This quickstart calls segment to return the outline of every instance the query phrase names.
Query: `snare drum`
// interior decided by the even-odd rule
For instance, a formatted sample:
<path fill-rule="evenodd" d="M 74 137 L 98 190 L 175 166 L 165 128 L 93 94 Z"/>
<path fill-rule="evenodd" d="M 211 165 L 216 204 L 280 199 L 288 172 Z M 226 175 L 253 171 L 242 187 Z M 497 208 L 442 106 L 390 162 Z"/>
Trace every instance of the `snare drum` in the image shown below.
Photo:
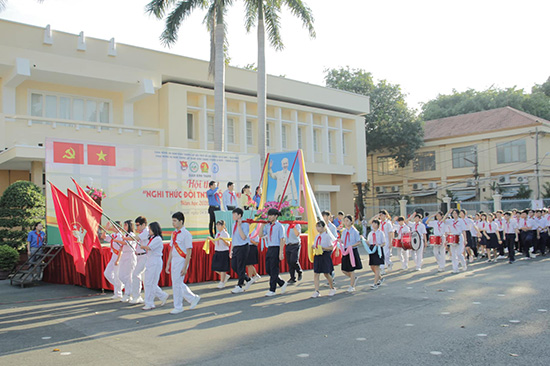
<path fill-rule="evenodd" d="M 447 238 L 447 243 L 452 244 L 459 244 L 460 240 L 460 236 L 458 235 L 448 235 Z"/>
<path fill-rule="evenodd" d="M 412 233 L 404 233 L 403 235 L 402 233 L 401 245 L 404 250 L 408 250 L 412 249 L 411 240 L 412 242 Z"/>
<path fill-rule="evenodd" d="M 437 236 L 433 235 L 431 236 L 430 237 L 430 244 L 433 245 L 441 245 L 442 243 L 442 238 L 441 236 Z"/>
<path fill-rule="evenodd" d="M 392 245 L 394 247 L 401 248 L 402 246 L 401 240 L 396 238 L 394 240 L 393 238 Z"/>

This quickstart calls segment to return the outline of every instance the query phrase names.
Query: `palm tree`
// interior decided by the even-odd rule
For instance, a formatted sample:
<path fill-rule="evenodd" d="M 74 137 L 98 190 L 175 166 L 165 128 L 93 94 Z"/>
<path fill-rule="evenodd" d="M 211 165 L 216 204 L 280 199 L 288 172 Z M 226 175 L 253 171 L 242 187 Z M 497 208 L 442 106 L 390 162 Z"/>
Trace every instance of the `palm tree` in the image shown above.
<path fill-rule="evenodd" d="M 290 10 L 292 14 L 302 20 L 304 27 L 308 29 L 310 37 L 315 38 L 315 31 L 313 27 L 314 20 L 311 10 L 305 3 L 300 0 L 244 0 L 246 9 L 245 24 L 248 33 L 255 24 L 257 20 L 258 50 L 257 85 L 258 125 L 258 152 L 262 161 L 265 160 L 266 150 L 266 73 L 265 50 L 265 31 L 266 23 L 270 44 L 277 50 L 282 50 L 284 47 L 281 37 L 280 30 L 280 19 L 281 7 L 284 5 Z"/>
<path fill-rule="evenodd" d="M 208 9 L 205 19 L 206 23 L 211 35 L 211 55 L 209 73 L 214 75 L 215 105 L 215 110 L 214 127 L 216 132 L 214 135 L 214 146 L 215 150 L 224 151 L 225 133 L 225 51 L 224 45 L 226 41 L 225 30 L 225 15 L 228 8 L 233 2 L 233 0 L 152 0 L 146 7 L 146 13 L 152 14 L 159 19 L 163 19 L 170 7 L 170 12 L 166 17 L 166 23 L 165 28 L 160 37 L 162 43 L 169 47 L 175 43 L 178 37 L 177 33 L 182 22 L 194 9 Z"/>

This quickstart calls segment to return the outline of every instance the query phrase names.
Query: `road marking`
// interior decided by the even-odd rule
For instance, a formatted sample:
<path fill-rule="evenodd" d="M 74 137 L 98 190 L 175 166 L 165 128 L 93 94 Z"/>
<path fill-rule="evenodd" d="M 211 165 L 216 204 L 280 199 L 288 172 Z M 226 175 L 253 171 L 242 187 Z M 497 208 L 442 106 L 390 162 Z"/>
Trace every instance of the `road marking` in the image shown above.
<path fill-rule="evenodd" d="M 448 315 L 451 313 L 449 312 L 441 312 L 441 315 Z"/>
<path fill-rule="evenodd" d="M 508 322 L 513 323 L 520 323 L 520 320 L 511 320 Z"/>
<path fill-rule="evenodd" d="M 412 324 L 408 323 L 410 324 L 405 324 L 405 326 L 410 327 L 414 326 L 414 324 Z"/>
<path fill-rule="evenodd" d="M 71 352 L 61 352 L 60 355 L 64 356 L 71 355 Z"/>
<path fill-rule="evenodd" d="M 454 290 L 449 290 L 446 292 L 453 293 L 456 291 Z"/>
<path fill-rule="evenodd" d="M 406 287 L 406 289 L 410 290 L 414 288 L 412 287 Z"/>
<path fill-rule="evenodd" d="M 435 355 L 441 355 L 442 353 L 443 352 L 435 351 L 431 351 L 430 354 Z"/>
<path fill-rule="evenodd" d="M 547 309 L 538 309 L 539 312 L 547 312 Z"/>
<path fill-rule="evenodd" d="M 485 337 L 488 335 L 486 334 L 480 333 L 482 334 L 477 334 L 478 337 Z"/>
<path fill-rule="evenodd" d="M 480 302 L 472 302 L 472 304 L 478 305 L 482 303 Z"/>
<path fill-rule="evenodd" d="M 366 341 L 366 338 L 356 338 L 357 341 Z"/>
<path fill-rule="evenodd" d="M 498 297 L 504 297 L 507 295 L 503 294 L 497 294 Z"/>
<path fill-rule="evenodd" d="M 308 355 L 310 354 L 305 353 L 301 353 L 303 354 L 298 354 L 297 357 L 305 358 L 310 356 Z"/>
<path fill-rule="evenodd" d="M 47 340 L 53 338 L 51 337 L 43 337 L 40 339 L 45 340 Z"/>

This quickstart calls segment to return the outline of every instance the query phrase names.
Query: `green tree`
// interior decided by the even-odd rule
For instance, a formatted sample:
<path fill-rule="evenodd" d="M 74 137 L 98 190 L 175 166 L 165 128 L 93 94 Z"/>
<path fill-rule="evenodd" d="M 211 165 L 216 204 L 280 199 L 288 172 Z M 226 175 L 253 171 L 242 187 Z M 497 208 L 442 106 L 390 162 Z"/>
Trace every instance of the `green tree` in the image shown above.
<path fill-rule="evenodd" d="M 270 44 L 277 50 L 282 50 L 284 47 L 280 32 L 280 14 L 283 6 L 287 7 L 293 15 L 301 19 L 304 27 L 308 29 L 309 34 L 312 38 L 316 36 L 313 26 L 314 20 L 310 8 L 300 0 L 244 0 L 246 9 L 245 22 L 245 26 L 248 33 L 257 23 L 257 39 L 258 45 L 257 88 L 258 126 L 258 151 L 261 161 L 265 160 L 266 148 L 266 121 L 267 81 L 265 51 L 266 28 Z"/>
<path fill-rule="evenodd" d="M 550 198 L 550 182 L 545 182 L 543 186 L 543 190 L 542 194 L 543 198 Z"/>
<path fill-rule="evenodd" d="M 529 188 L 529 186 L 522 184 L 521 184 L 515 197 L 515 198 L 520 199 L 530 199 L 533 192 L 533 190 Z"/>
<path fill-rule="evenodd" d="M 31 230 L 36 222 L 43 222 L 45 217 L 45 199 L 39 187 L 32 182 L 24 181 L 17 181 L 8 187 L 0 199 L 0 244 L 6 244 L 18 250 L 24 249 L 28 232 Z"/>
<path fill-rule="evenodd" d="M 415 116 L 415 110 L 408 107 L 403 93 L 399 85 L 390 83 L 382 79 L 375 84 L 371 73 L 360 69 L 342 68 L 325 70 L 325 78 L 326 86 L 368 96 L 370 96 L 370 113 L 365 116 L 365 123 L 367 150 L 370 153 L 385 151 L 396 160 L 400 167 L 405 167 L 414 157 L 416 152 L 423 144 L 423 123 Z"/>
<path fill-rule="evenodd" d="M 225 97 L 225 76 L 226 52 L 227 48 L 226 39 L 226 31 L 225 17 L 227 10 L 232 4 L 234 0 L 181 0 L 176 2 L 175 0 L 151 0 L 145 9 L 146 13 L 155 15 L 159 20 L 166 16 L 165 23 L 165 28 L 160 37 L 162 43 L 167 46 L 171 46 L 177 41 L 178 35 L 178 31 L 183 21 L 196 9 L 207 9 L 207 14 L 205 18 L 205 22 L 211 35 L 211 52 L 210 67 L 209 71 L 214 74 L 215 108 L 214 127 L 217 132 L 214 136 L 214 146 L 215 150 L 224 151 L 225 129 L 225 107 L 224 103 Z"/>

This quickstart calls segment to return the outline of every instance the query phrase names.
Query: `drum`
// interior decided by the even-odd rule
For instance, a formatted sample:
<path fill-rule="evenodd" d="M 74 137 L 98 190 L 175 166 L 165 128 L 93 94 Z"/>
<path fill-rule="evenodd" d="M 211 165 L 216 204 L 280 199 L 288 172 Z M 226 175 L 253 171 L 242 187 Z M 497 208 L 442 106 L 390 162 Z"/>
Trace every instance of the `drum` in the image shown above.
<path fill-rule="evenodd" d="M 430 244 L 433 245 L 441 245 L 442 243 L 442 238 L 441 236 L 437 236 L 433 235 L 431 236 L 430 237 Z"/>
<path fill-rule="evenodd" d="M 396 238 L 392 240 L 392 246 L 395 247 L 401 248 L 402 247 L 401 240 Z"/>
<path fill-rule="evenodd" d="M 447 238 L 447 243 L 452 244 L 459 244 L 460 239 L 459 236 L 460 235 L 448 235 Z"/>
<path fill-rule="evenodd" d="M 421 240 L 420 236 L 417 232 L 413 231 L 415 232 L 406 233 L 402 235 L 402 248 L 406 250 L 417 250 L 420 248 L 421 244 Z"/>
<path fill-rule="evenodd" d="M 420 249 L 421 247 L 422 239 L 419 233 L 415 231 L 411 233 L 411 244 L 412 250 L 416 251 Z"/>

